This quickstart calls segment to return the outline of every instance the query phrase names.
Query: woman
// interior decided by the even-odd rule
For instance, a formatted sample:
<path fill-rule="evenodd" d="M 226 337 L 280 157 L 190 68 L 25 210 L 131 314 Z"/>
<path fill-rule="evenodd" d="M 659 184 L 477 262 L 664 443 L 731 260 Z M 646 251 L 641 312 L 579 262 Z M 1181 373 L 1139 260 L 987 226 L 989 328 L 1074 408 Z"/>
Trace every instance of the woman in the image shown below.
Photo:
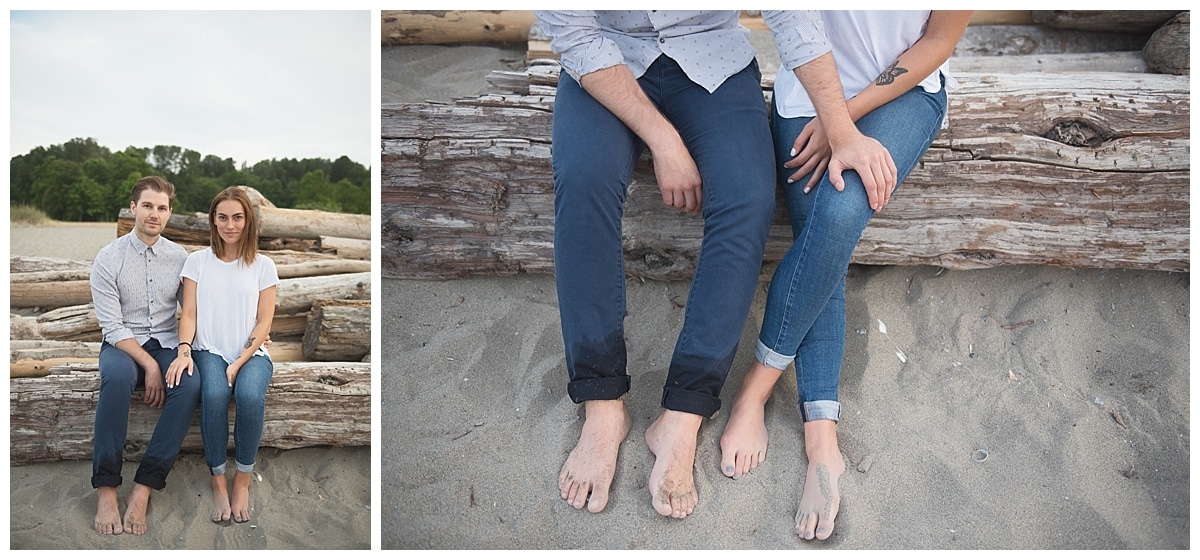
<path fill-rule="evenodd" d="M 853 251 L 871 216 L 889 202 L 891 191 L 866 189 L 856 173 L 845 173 L 843 188 L 835 188 L 825 172 L 830 160 L 830 147 L 810 101 L 794 75 L 781 72 L 775 85 L 773 129 L 782 187 L 785 191 L 795 240 L 772 278 L 755 360 L 735 399 L 728 424 L 722 436 L 722 473 L 735 479 L 755 469 L 765 459 L 768 440 L 763 408 L 783 369 L 795 361 L 808 467 L 796 518 L 796 534 L 805 539 L 826 539 L 831 535 L 839 503 L 838 480 L 845 467 L 835 436 L 841 408 L 837 396 L 845 333 L 845 274 Z M 931 144 L 946 116 L 946 82 L 953 86 L 946 63 L 971 17 L 970 11 L 822 11 L 850 113 L 861 132 L 885 145 L 897 167 L 897 184 L 905 178 Z"/>
<path fill-rule="evenodd" d="M 212 518 L 214 522 L 233 520 L 240 523 L 250 520 L 249 485 L 263 429 L 265 396 L 274 366 L 265 347 L 274 314 L 278 278 L 275 265 L 270 258 L 257 254 L 258 237 L 256 218 L 251 201 L 242 187 L 228 187 L 215 197 L 209 209 L 210 247 L 189 255 L 182 270 L 183 290 L 179 354 L 168 373 L 169 383 L 194 365 L 199 370 L 201 381 L 201 431 L 207 463 L 211 471 L 214 508 Z M 234 434 L 236 469 L 231 493 L 227 488 L 226 468 L 229 433 L 229 405 L 231 392 L 236 404 Z"/>

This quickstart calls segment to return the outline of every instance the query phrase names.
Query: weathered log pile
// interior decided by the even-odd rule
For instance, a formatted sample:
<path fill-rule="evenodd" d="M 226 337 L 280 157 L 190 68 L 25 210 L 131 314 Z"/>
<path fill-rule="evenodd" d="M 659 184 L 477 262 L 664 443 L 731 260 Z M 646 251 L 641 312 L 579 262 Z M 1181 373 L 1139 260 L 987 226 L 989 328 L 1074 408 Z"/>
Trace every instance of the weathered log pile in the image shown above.
<path fill-rule="evenodd" d="M 1190 85 L 1186 77 L 1139 72 L 1038 72 L 1046 68 L 1007 66 L 1004 71 L 954 72 L 962 86 L 950 95 L 949 124 L 885 210 L 872 220 L 852 260 L 864 264 L 930 264 L 954 269 L 1016 264 L 1187 271 L 1189 267 Z M 382 275 L 400 278 L 448 278 L 473 274 L 552 273 L 553 190 L 549 158 L 552 114 L 559 67 L 555 61 L 537 61 L 521 72 L 492 72 L 489 94 L 445 104 L 384 105 L 382 113 Z M 648 155 L 635 170 L 623 221 L 627 270 L 633 277 L 674 280 L 690 277 L 699 250 L 702 220 L 663 208 Z M 780 200 L 765 259 L 778 262 L 791 241 L 783 204 Z M 1113 52 L 1137 51 L 1144 35 L 1127 45 L 1109 32 Z M 1052 49 L 1052 54 L 1087 55 L 1074 47 Z M 764 96 L 768 97 L 774 76 L 763 75 Z M 962 68 L 956 55 L 950 68 Z M 1040 51 L 1019 56 L 1044 57 Z"/>
<path fill-rule="evenodd" d="M 286 449 L 319 445 L 350 446 L 370 445 L 371 407 L 370 364 L 361 362 L 277 362 L 275 366 L 266 400 L 266 413 L 262 446 Z M 93 425 L 100 378 L 95 363 L 55 365 L 45 377 L 10 379 L 10 463 L 15 466 L 39 462 L 91 458 Z M 135 403 L 130 409 L 128 438 L 125 448 L 125 461 L 138 461 L 146 449 L 160 411 L 140 403 L 141 390 L 134 394 Z M 191 429 L 182 447 L 186 451 L 202 451 L 202 447 L 197 423 Z"/>
<path fill-rule="evenodd" d="M 370 304 L 371 294 L 370 217 L 314 211 L 279 209 L 253 191 L 263 235 L 260 249 L 276 263 L 280 279 L 269 349 L 276 367 L 267 397 L 267 419 L 262 446 L 285 448 L 324 445 L 370 445 Z M 101 333 L 90 298 L 91 261 L 14 256 L 10 257 L 10 360 L 11 460 L 14 465 L 42 461 L 90 457 L 95 400 L 99 389 L 98 361 Z M 132 399 L 126 460 L 139 459 L 158 419 L 158 411 L 140 403 L 143 393 L 138 389 Z M 207 215 L 173 216 L 163 235 L 193 252 L 208 245 Z M 125 209 L 118 224 L 117 236 L 132 231 L 132 217 Z M 196 426 L 183 447 L 187 450 L 202 450 Z M 311 318 L 316 304 L 318 316 L 326 308 L 324 320 Z"/>

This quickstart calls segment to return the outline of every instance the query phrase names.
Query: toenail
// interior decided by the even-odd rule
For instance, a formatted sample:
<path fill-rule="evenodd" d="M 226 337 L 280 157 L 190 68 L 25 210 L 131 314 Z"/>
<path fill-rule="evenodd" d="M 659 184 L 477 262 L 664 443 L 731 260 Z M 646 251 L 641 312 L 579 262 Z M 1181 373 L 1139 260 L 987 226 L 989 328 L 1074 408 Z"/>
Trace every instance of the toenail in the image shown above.
<path fill-rule="evenodd" d="M 729 472 L 730 473 L 734 471 L 734 468 L 731 466 L 725 468 L 725 472 Z"/>

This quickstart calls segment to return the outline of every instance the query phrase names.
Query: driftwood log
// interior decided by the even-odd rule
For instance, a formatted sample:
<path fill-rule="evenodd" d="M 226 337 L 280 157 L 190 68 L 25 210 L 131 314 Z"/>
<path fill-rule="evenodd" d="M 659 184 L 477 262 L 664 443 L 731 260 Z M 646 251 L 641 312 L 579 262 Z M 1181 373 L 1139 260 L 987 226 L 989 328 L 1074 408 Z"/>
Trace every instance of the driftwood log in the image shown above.
<path fill-rule="evenodd" d="M 1044 54 L 1015 55 L 1005 56 L 967 56 L 955 57 L 950 60 L 950 67 L 952 74 L 965 73 L 1005 73 L 1046 72 L 1109 72 L 1142 73 L 1148 70 L 1147 60 L 1141 51 L 1114 51 L 1112 52 Z"/>
<path fill-rule="evenodd" d="M 1179 10 L 1033 10 L 1030 15 L 1034 23 L 1049 27 L 1063 29 L 1074 29 L 1123 33 L 1151 33 L 1176 15 Z"/>
<path fill-rule="evenodd" d="M 1153 33 L 1143 50 L 1145 58 L 1152 71 L 1178 75 L 1190 75 L 1190 12 L 1181 12 L 1176 16 Z"/>
<path fill-rule="evenodd" d="M 266 410 L 262 446 L 286 449 L 313 446 L 363 446 L 371 444 L 371 381 L 369 364 L 344 362 L 276 362 L 266 399 Z M 100 381 L 96 365 L 59 365 L 46 377 L 10 379 L 10 463 L 14 466 L 51 461 L 89 459 L 92 454 L 94 416 Z M 140 402 L 144 394 L 138 389 L 131 401 L 125 461 L 138 461 L 143 455 L 159 416 L 159 410 Z M 196 419 L 192 427 L 183 445 L 184 452 L 203 450 Z M 230 418 L 232 426 L 234 414 L 231 406 Z"/>
<path fill-rule="evenodd" d="M 100 342 L 77 342 L 34 340 L 10 340 L 10 377 L 41 377 L 49 374 L 53 367 L 71 363 L 90 364 L 97 363 L 101 346 Z M 304 357 L 301 343 L 289 341 L 272 341 L 269 351 L 273 362 L 311 361 Z M 324 360 L 328 361 L 345 361 L 343 360 Z"/>
<path fill-rule="evenodd" d="M 1141 50 L 1150 34 L 1150 30 L 1139 33 L 1123 33 L 1052 28 L 1038 25 L 983 25 L 968 27 L 953 52 L 953 57 L 970 56 L 1001 56 L 1043 54 L 1087 53 Z"/>
<path fill-rule="evenodd" d="M 525 10 L 467 11 L 443 10 L 439 11 L 412 10 L 382 10 L 380 32 L 383 45 L 449 44 L 498 42 L 522 42 L 526 40 L 529 29 L 535 19 L 534 12 Z"/>
<path fill-rule="evenodd" d="M 281 279 L 277 292 L 276 315 L 272 327 L 271 336 L 276 337 L 303 334 L 304 324 L 288 324 L 283 316 L 306 315 L 315 299 L 345 299 L 370 300 L 371 272 Z M 101 340 L 101 332 L 92 303 L 52 309 L 33 318 L 10 314 L 10 339 L 31 340 L 86 341 L 97 342 Z"/>
<path fill-rule="evenodd" d="M 91 303 L 90 269 L 67 270 L 10 274 L 10 308 L 38 308 L 44 311 L 56 308 Z M 277 273 L 281 279 L 312 277 L 351 273 L 369 273 L 371 268 L 370 260 L 346 259 L 330 259 L 326 260 L 277 265 Z"/>
<path fill-rule="evenodd" d="M 1012 264 L 1042 264 L 1067 267 L 1132 268 L 1181 271 L 1189 268 L 1189 146 L 1190 87 L 1187 78 L 1153 74 L 1080 73 L 963 74 L 957 76 L 962 86 L 950 96 L 949 124 L 886 209 L 871 221 L 852 259 L 861 264 L 926 264 L 960 269 Z M 553 192 L 550 162 L 550 137 L 557 64 L 550 62 L 515 73 L 493 73 L 494 93 L 449 104 L 385 105 L 382 110 L 381 274 L 401 278 L 445 278 L 469 275 L 552 271 Z M 702 220 L 664 209 L 647 157 L 634 172 L 623 223 L 627 272 L 634 277 L 669 280 L 689 278 L 699 249 Z M 779 202 L 764 260 L 777 262 L 791 242 L 783 202 Z"/>
<path fill-rule="evenodd" d="M 359 361 L 370 352 L 371 302 L 359 300 L 314 300 L 309 313 L 302 348 L 305 359 L 317 361 Z"/>

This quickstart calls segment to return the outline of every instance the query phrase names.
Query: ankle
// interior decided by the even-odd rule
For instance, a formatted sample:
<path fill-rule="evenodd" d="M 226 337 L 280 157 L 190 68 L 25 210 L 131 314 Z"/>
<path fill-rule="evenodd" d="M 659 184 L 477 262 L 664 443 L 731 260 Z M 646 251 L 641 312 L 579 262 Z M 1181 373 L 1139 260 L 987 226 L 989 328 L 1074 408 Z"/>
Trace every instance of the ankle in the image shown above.
<path fill-rule="evenodd" d="M 816 457 L 826 458 L 830 455 L 840 455 L 836 432 L 836 422 L 831 420 L 815 420 L 804 423 L 804 441 L 806 454 L 811 458 Z"/>

